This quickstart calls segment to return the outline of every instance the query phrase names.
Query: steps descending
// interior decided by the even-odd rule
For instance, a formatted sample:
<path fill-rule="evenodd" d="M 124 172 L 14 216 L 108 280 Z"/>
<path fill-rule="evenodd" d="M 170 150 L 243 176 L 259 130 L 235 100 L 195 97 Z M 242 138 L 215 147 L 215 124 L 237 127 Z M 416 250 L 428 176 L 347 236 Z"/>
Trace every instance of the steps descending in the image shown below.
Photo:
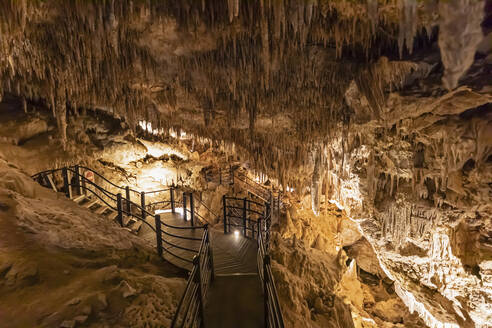
<path fill-rule="evenodd" d="M 204 323 L 206 327 L 236 327 L 240 328 L 265 327 L 267 318 L 269 327 L 283 328 L 284 326 L 272 275 L 270 268 L 267 245 L 272 213 L 259 188 L 253 188 L 256 193 L 250 193 L 249 199 L 223 196 L 224 208 L 223 229 L 217 230 L 205 225 L 191 226 L 191 222 L 184 219 L 184 215 L 163 210 L 158 216 L 148 211 L 143 196 L 147 193 L 170 191 L 171 197 L 177 188 L 141 193 L 143 201 L 141 206 L 129 201 L 129 187 L 126 187 L 126 199 L 122 198 L 121 193 L 115 194 L 95 184 L 80 173 L 79 166 L 40 172 L 32 177 L 43 185 L 60 191 L 54 182 L 63 180 L 63 192 L 77 204 L 106 219 L 117 221 L 122 227 L 154 245 L 162 258 L 178 267 L 188 270 L 190 274 L 186 288 L 172 322 L 172 327 L 189 327 Z M 196 213 L 193 204 L 193 192 L 183 192 L 183 207 L 186 213 L 190 213 L 191 220 Z M 123 189 L 88 168 L 83 168 L 97 175 L 116 188 Z M 186 207 L 185 194 L 189 194 L 191 210 Z M 62 179 L 56 179 L 55 174 L 62 173 Z M 224 231 L 235 231 L 224 235 Z M 182 318 L 181 325 L 175 325 Z M 172 210 L 176 203 L 172 200 Z M 264 310 L 270 315 L 265 316 Z"/>
<path fill-rule="evenodd" d="M 205 306 L 204 326 L 214 328 L 256 328 L 265 327 L 264 320 L 264 307 L 262 291 L 260 281 L 257 276 L 245 275 L 230 275 L 216 277 L 210 290 L 207 302 Z"/>
<path fill-rule="evenodd" d="M 257 243 L 253 240 L 232 234 L 225 235 L 221 232 L 217 230 L 212 230 L 212 244 L 214 263 L 215 272 L 217 275 L 240 274 L 256 274 L 257 272 L 256 258 L 257 254 Z"/>
<path fill-rule="evenodd" d="M 73 196 L 72 201 L 88 209 L 95 214 L 103 217 L 110 220 L 115 221 L 117 220 L 118 214 L 115 210 L 109 207 L 105 204 L 99 199 L 94 197 L 95 199 L 87 195 L 83 194 L 79 195 Z M 135 219 L 127 216 L 123 214 L 123 227 L 134 233 L 138 233 L 142 223 L 136 225 Z"/>

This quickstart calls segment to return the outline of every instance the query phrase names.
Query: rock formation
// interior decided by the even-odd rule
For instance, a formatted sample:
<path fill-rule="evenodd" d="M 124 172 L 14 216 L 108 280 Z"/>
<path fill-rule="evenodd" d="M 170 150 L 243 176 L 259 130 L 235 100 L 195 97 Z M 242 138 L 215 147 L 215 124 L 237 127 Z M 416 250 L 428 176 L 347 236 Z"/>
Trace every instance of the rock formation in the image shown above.
<path fill-rule="evenodd" d="M 290 208 L 299 212 L 312 209 L 314 216 L 282 214 L 275 258 L 278 278 L 310 290 L 291 292 L 298 299 L 309 296 L 308 302 L 297 308 L 291 303 L 292 320 L 311 317 L 308 308 L 314 309 L 313 327 L 328 313 L 343 318 L 359 316 L 354 325 L 367 327 L 361 318 L 369 314 L 389 323 L 422 323 L 405 311 L 387 312 L 387 307 L 403 308 L 392 292 L 372 302 L 369 289 L 381 291 L 390 285 L 406 306 L 430 327 L 492 327 L 492 2 L 488 0 L 345 0 L 339 1 L 317 0 L 119 1 L 5 0 L 0 2 L 0 100 L 18 99 L 17 107 L 30 115 L 30 120 L 6 123 L 0 134 L 2 152 L 20 167 L 35 144 L 25 142 L 42 133 L 50 134 L 40 144 L 60 145 L 64 148 L 53 150 L 52 157 L 68 162 L 85 158 L 111 169 L 115 178 L 133 182 L 134 177 L 121 171 L 132 171 L 143 178 L 146 169 L 168 169 L 187 182 L 205 187 L 199 172 L 220 152 L 220 157 L 213 165 L 241 164 L 268 177 L 268 183 L 283 191 Z M 306 222 L 323 221 L 331 203 L 340 207 L 358 226 L 357 230 L 344 228 L 330 236 L 305 228 Z M 329 262 L 334 267 L 310 287 L 296 280 L 300 274 L 290 263 L 298 258 L 304 259 L 314 275 L 323 274 L 322 266 Z M 189 141 L 171 147 L 173 155 L 159 142 L 184 137 Z M 352 281 L 366 296 L 356 300 L 346 281 Z M 364 277 L 377 277 L 378 287 L 354 283 Z M 329 295 L 313 295 L 322 285 L 330 290 Z M 40 108 L 49 109 L 49 117 L 39 118 Z M 330 262 L 335 256 L 343 263 L 336 266 Z M 78 144 L 84 144 L 84 153 L 75 151 Z M 187 160 L 201 162 L 189 166 Z M 210 194 L 210 204 L 218 201 Z M 99 121 L 113 122 L 107 127 Z"/>

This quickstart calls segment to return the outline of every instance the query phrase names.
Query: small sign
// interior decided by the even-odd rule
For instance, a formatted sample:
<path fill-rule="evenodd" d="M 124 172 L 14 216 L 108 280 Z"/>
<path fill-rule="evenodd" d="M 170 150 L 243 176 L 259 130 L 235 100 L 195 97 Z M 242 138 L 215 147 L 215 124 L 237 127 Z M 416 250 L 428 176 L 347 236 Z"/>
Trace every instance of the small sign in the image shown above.
<path fill-rule="evenodd" d="M 91 171 L 86 171 L 84 174 L 84 176 L 86 179 L 92 181 L 90 182 L 94 182 L 94 173 Z"/>

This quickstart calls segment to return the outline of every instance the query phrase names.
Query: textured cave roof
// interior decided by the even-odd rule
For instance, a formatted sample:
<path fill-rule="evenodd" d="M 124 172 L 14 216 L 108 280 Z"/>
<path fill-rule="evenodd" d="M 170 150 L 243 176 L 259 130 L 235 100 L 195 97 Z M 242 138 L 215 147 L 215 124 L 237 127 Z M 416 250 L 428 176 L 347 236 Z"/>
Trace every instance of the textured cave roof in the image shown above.
<path fill-rule="evenodd" d="M 103 108 L 123 117 L 135 128 L 140 120 L 152 121 L 154 127 L 176 127 L 215 139 L 231 141 L 244 147 L 257 159 L 269 155 L 265 168 L 282 156 L 289 167 L 302 160 L 314 144 L 328 139 L 351 123 L 387 126 L 390 113 L 388 101 L 395 92 L 402 99 L 395 107 L 424 98 L 434 101 L 451 90 L 465 86 L 471 95 L 489 93 L 491 61 L 487 57 L 492 41 L 481 41 L 484 34 L 490 39 L 491 1 L 457 0 L 448 1 L 376 0 L 336 1 L 314 0 L 245 0 L 115 1 L 7 0 L 0 3 L 0 96 L 4 91 L 46 103 L 58 118 L 60 130 L 64 125 L 64 113 L 80 107 Z M 476 62 L 476 48 L 483 52 L 482 61 Z M 405 115 L 404 107 L 392 114 Z"/>

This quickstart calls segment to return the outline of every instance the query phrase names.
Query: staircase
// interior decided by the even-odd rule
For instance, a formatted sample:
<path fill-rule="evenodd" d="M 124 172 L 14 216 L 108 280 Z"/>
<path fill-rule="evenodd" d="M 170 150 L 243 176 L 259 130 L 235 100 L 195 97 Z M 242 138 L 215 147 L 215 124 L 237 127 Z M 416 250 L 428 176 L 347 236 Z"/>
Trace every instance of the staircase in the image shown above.
<path fill-rule="evenodd" d="M 247 175 L 236 170 L 232 166 L 228 169 L 221 169 L 209 173 L 206 177 L 207 181 L 212 181 L 224 185 L 234 185 L 248 193 L 248 198 L 260 202 L 267 202 L 270 204 L 273 223 L 277 223 L 280 216 L 280 212 L 284 205 L 282 201 L 282 194 L 280 191 L 274 192 L 270 189 L 250 178 Z"/>
<path fill-rule="evenodd" d="M 201 327 L 226 328 L 233 327 L 245 328 L 254 327 L 262 327 L 283 328 L 284 324 L 273 277 L 268 253 L 271 218 L 269 203 L 259 203 L 252 200 L 223 196 L 223 232 L 211 228 L 211 249 L 213 264 L 209 267 L 204 267 L 212 273 L 210 283 L 202 280 L 200 274 L 203 270 L 200 253 L 195 259 L 194 266 L 186 289 L 170 328 Z"/>
<path fill-rule="evenodd" d="M 201 217 L 195 210 L 193 193 L 181 191 L 174 187 L 168 189 L 148 192 L 138 192 L 129 188 L 115 185 L 93 170 L 76 165 L 75 166 L 41 172 L 32 177 L 42 185 L 62 192 L 73 201 L 105 219 L 113 220 L 123 228 L 155 244 L 158 255 L 167 261 L 190 272 L 187 285 L 173 319 L 171 328 L 204 327 L 219 328 L 240 327 L 238 328 L 261 327 L 283 328 L 284 326 L 268 255 L 269 239 L 272 215 L 269 203 L 223 196 L 223 230 L 211 229 L 207 225 L 196 224 L 197 217 L 207 223 L 207 218 Z M 146 202 L 145 194 L 169 193 L 169 200 L 160 200 L 153 203 Z M 139 194 L 140 204 L 132 202 L 131 193 Z M 102 187 L 98 180 L 110 185 L 111 189 Z M 162 214 L 150 213 L 159 206 Z M 216 215 L 207 208 L 211 217 Z M 182 206 L 178 211 L 176 205 Z"/>
<path fill-rule="evenodd" d="M 87 195 L 84 194 L 76 196 L 71 200 L 80 205 L 88 209 L 95 214 L 103 217 L 112 221 L 117 222 L 118 216 L 118 212 L 112 208 L 105 204 L 99 199 L 94 197 L 92 198 Z M 142 221 L 135 219 L 134 217 L 130 217 L 126 215 L 122 215 L 123 228 L 137 235 L 142 225 Z"/>
<path fill-rule="evenodd" d="M 215 274 L 220 275 L 249 274 L 256 274 L 257 272 L 256 258 L 257 254 L 257 243 L 253 240 L 232 234 L 224 234 L 217 230 L 213 230 L 212 239 Z"/>

